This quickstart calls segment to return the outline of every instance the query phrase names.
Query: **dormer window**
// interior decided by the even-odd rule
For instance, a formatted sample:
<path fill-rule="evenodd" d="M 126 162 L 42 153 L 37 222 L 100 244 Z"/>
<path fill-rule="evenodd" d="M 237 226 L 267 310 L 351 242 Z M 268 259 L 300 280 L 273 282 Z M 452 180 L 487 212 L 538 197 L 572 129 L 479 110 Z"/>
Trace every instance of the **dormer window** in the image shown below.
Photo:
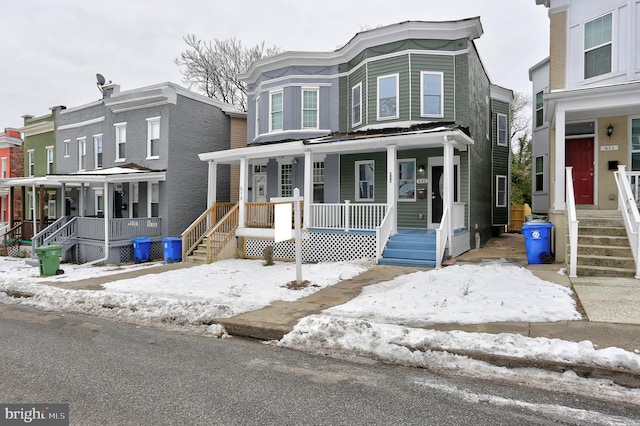
<path fill-rule="evenodd" d="M 584 78 L 587 79 L 612 72 L 612 13 L 607 14 L 584 24 Z"/>
<path fill-rule="evenodd" d="M 395 73 L 394 75 L 382 76 L 377 78 L 378 90 L 378 107 L 377 116 L 378 120 L 393 119 L 399 117 L 399 110 L 398 81 L 399 75 Z"/>

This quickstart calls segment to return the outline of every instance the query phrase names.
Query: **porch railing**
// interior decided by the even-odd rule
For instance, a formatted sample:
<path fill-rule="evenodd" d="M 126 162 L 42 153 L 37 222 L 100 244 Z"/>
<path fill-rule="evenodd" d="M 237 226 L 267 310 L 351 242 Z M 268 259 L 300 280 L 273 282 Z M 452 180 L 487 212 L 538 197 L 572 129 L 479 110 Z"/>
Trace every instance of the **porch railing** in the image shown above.
<path fill-rule="evenodd" d="M 235 231 L 239 223 L 239 206 L 236 204 L 219 222 L 215 224 L 213 228 L 207 232 L 206 236 L 207 256 L 207 263 L 211 263 L 231 239 L 235 237 Z"/>
<path fill-rule="evenodd" d="M 448 233 L 450 217 L 448 206 L 444 205 L 442 215 L 441 221 L 439 226 L 436 230 L 436 242 L 435 265 L 436 269 L 442 268 L 442 259 L 443 259 L 449 237 Z"/>
<path fill-rule="evenodd" d="M 389 206 L 386 211 L 385 215 L 379 226 L 376 227 L 376 261 L 382 258 L 382 254 L 384 250 L 387 241 L 391 235 L 393 229 L 392 214 L 393 207 Z"/>
<path fill-rule="evenodd" d="M 573 278 L 577 277 L 577 262 L 578 240 L 578 223 L 576 209 L 575 199 L 572 175 L 572 167 L 566 167 L 566 174 L 565 178 L 566 188 L 566 206 L 569 234 L 569 277 Z"/>
<path fill-rule="evenodd" d="M 161 218 L 157 217 L 146 217 L 144 218 L 125 218 L 109 219 L 109 241 L 116 241 L 126 240 L 139 237 L 157 237 L 161 236 Z M 98 218 L 77 217 L 77 234 L 79 238 L 94 240 L 105 240 L 104 227 L 104 218 Z"/>
<path fill-rule="evenodd" d="M 614 174 L 618 190 L 619 207 L 623 217 L 627 234 L 631 247 L 636 269 L 635 276 L 636 279 L 640 278 L 640 261 L 639 257 L 640 243 L 640 214 L 638 210 L 637 199 L 637 184 L 634 192 L 631 182 L 633 177 L 636 184 L 638 183 L 638 174 L 628 174 L 625 169 L 625 165 L 619 165 L 617 170 Z"/>
<path fill-rule="evenodd" d="M 32 244 L 32 257 L 36 257 L 35 249 L 37 248 L 51 243 L 52 240 L 49 238 L 53 235 L 57 235 L 61 229 L 65 228 L 67 223 L 70 221 L 71 217 L 69 216 L 62 216 L 36 234 L 31 238 Z"/>
<path fill-rule="evenodd" d="M 13 246 L 18 246 L 22 237 L 22 224 L 18 223 L 4 233 L 3 237 L 2 246 L 2 255 L 9 256 L 9 248 Z"/>
<path fill-rule="evenodd" d="M 203 240 L 206 235 L 216 223 L 230 211 L 234 208 L 234 204 L 230 203 L 214 203 L 204 212 L 181 234 L 182 242 L 182 259 L 184 259 L 194 251 Z"/>
<path fill-rule="evenodd" d="M 312 204 L 311 210 L 312 214 L 312 227 L 324 229 L 337 229 L 346 231 L 355 230 L 374 230 L 381 225 L 387 212 L 387 204 L 362 203 L 354 204 L 347 200 L 343 203 Z"/>
<path fill-rule="evenodd" d="M 245 203 L 246 211 L 245 227 L 263 228 L 273 228 L 275 225 L 275 203 L 267 202 L 263 202 L 259 203 Z M 304 203 L 300 202 L 301 210 L 301 214 L 303 217 L 303 209 Z M 304 220 L 302 216 L 300 220 Z"/>

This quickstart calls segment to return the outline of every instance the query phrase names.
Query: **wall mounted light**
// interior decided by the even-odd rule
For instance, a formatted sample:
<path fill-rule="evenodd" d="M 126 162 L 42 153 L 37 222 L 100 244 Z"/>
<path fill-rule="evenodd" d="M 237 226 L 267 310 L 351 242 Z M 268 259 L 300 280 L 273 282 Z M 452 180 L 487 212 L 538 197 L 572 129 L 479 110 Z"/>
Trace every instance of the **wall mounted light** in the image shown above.
<path fill-rule="evenodd" d="M 425 166 L 424 165 L 420 165 L 418 168 L 418 173 L 420 174 L 424 174 L 425 170 Z"/>
<path fill-rule="evenodd" d="M 609 124 L 609 126 L 607 128 L 607 135 L 609 138 L 610 139 L 612 135 L 614 129 L 612 125 L 613 124 Z"/>

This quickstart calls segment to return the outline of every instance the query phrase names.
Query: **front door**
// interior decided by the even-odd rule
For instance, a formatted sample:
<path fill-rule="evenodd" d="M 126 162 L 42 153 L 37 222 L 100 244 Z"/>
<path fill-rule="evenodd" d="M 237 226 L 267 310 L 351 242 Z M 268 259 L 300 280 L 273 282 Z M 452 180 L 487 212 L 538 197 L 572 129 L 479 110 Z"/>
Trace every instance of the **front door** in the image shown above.
<path fill-rule="evenodd" d="M 443 212 L 443 197 L 444 183 L 443 178 L 444 166 L 440 165 L 431 166 L 429 183 L 429 187 L 431 191 L 431 197 L 430 208 L 431 212 L 430 221 L 431 226 L 436 226 L 440 224 Z M 454 186 L 453 191 L 454 197 L 454 201 L 458 201 L 458 167 L 457 163 L 454 167 Z"/>
<path fill-rule="evenodd" d="M 253 173 L 253 202 L 260 202 L 262 203 L 267 201 L 267 173 Z"/>
<path fill-rule="evenodd" d="M 565 144 L 566 150 L 566 156 L 565 163 L 567 167 L 572 167 L 573 182 L 576 204 L 594 204 L 594 138 L 579 138 L 577 139 L 567 139 Z"/>

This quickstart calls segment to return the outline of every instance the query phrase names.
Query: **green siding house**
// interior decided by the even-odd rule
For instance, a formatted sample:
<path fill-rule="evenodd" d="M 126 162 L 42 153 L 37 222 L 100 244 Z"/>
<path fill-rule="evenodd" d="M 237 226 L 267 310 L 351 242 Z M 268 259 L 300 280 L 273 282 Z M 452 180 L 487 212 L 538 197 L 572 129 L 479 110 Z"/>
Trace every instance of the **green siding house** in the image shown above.
<path fill-rule="evenodd" d="M 494 233 L 508 224 L 509 176 L 509 111 L 513 93 L 490 82 L 473 41 L 483 35 L 479 17 L 456 21 L 428 22 L 409 21 L 358 33 L 346 45 L 333 52 L 287 52 L 255 62 L 243 77 L 249 91 L 247 148 L 200 155 L 201 160 L 208 161 L 213 172 L 217 164 L 240 164 L 241 178 L 236 236 L 242 241 L 245 257 L 257 257 L 273 237 L 272 230 L 254 226 L 255 203 L 264 203 L 267 210 L 271 197 L 287 197 L 296 186 L 304 197 L 304 227 L 308 231 L 305 258 L 310 261 L 333 260 L 372 257 L 381 263 L 439 267 L 445 256 L 455 257 L 477 244 L 484 244 Z M 291 248 L 286 241 L 274 247 L 281 258 L 290 258 Z"/>

